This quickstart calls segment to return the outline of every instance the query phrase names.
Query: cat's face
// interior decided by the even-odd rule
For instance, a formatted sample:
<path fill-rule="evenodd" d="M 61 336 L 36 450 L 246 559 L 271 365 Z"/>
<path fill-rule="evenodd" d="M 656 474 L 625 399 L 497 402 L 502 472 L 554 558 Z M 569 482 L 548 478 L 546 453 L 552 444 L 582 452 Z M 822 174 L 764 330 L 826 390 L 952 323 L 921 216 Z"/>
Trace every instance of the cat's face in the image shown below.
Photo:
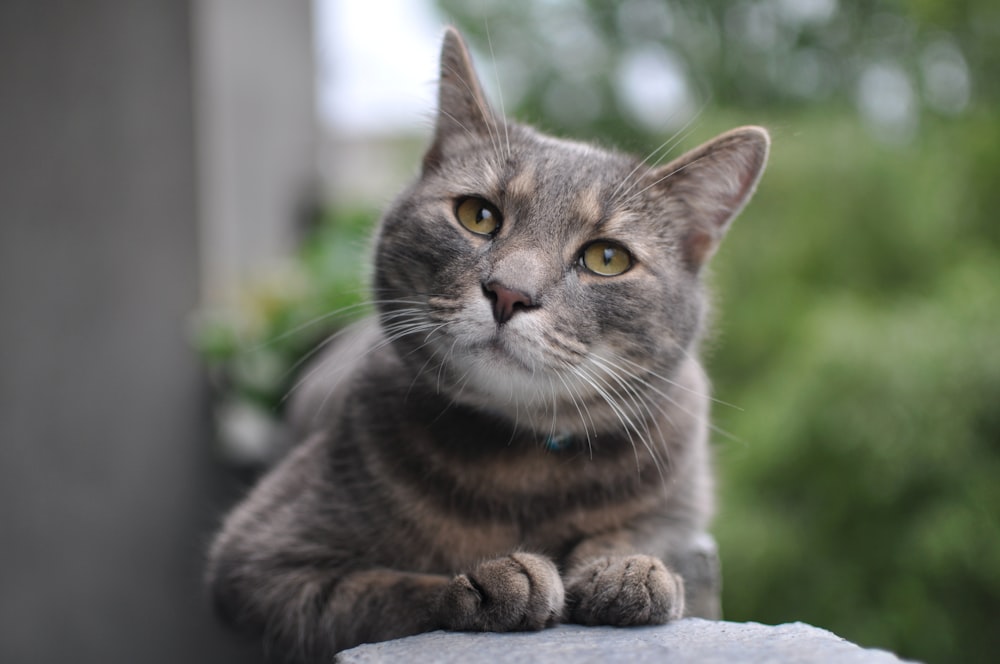
<path fill-rule="evenodd" d="M 599 429 L 641 407 L 670 378 L 696 339 L 705 305 L 698 273 L 726 226 L 751 193 L 766 155 L 766 136 L 760 129 L 729 135 L 664 167 L 651 168 L 634 159 L 577 142 L 558 140 L 497 118 L 489 111 L 458 35 L 448 34 L 443 52 L 440 112 L 434 143 L 426 156 L 422 177 L 399 199 L 383 221 L 377 245 L 375 283 L 383 327 L 409 365 L 430 385 L 457 401 L 501 413 L 530 426 L 568 430 Z"/>

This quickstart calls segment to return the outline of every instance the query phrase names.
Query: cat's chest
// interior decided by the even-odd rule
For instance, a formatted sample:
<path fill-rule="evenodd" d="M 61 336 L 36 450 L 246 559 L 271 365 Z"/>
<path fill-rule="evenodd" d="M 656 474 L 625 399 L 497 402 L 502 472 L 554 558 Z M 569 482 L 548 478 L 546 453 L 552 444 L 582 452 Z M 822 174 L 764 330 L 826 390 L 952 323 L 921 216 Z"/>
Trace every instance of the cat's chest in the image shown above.
<path fill-rule="evenodd" d="M 458 501 L 443 509 L 438 505 L 424 504 L 413 525 L 422 529 L 421 548 L 425 571 L 452 572 L 466 568 L 482 560 L 518 550 L 543 552 L 558 561 L 564 561 L 579 542 L 602 533 L 610 532 L 655 510 L 658 502 L 653 495 L 643 497 L 633 496 L 627 499 L 610 500 L 599 504 L 583 505 L 562 502 L 556 509 L 533 511 L 530 504 L 520 505 L 514 503 L 496 504 L 494 509 L 472 517 Z"/>
<path fill-rule="evenodd" d="M 630 465 L 611 459 L 592 458 L 584 449 L 549 450 L 543 440 L 536 449 L 510 449 L 505 453 L 490 454 L 476 460 L 471 456 L 456 458 L 440 451 L 418 461 L 394 458 L 388 490 L 405 525 L 397 531 L 402 539 L 419 538 L 424 567 L 428 572 L 460 569 L 485 558 L 520 549 L 540 550 L 558 559 L 568 554 L 573 545 L 588 536 L 613 530 L 645 513 L 657 510 L 666 496 L 661 479 L 643 473 L 638 475 L 633 457 Z M 413 544 L 400 541 L 400 546 Z"/>
<path fill-rule="evenodd" d="M 512 424 L 471 409 L 437 402 L 429 396 L 411 393 L 408 399 L 397 400 L 394 415 L 366 419 L 356 430 L 365 432 L 363 439 L 353 439 L 371 493 L 378 496 L 375 520 L 391 515 L 393 526 L 380 529 L 378 537 L 388 565 L 397 551 L 426 572 L 460 569 L 480 560 L 520 549 L 542 551 L 558 559 L 566 555 L 576 542 L 598 533 L 611 531 L 643 514 L 658 511 L 669 497 L 669 473 L 650 456 L 647 448 L 620 434 L 575 436 L 554 431 L 534 432 L 514 429 Z"/>

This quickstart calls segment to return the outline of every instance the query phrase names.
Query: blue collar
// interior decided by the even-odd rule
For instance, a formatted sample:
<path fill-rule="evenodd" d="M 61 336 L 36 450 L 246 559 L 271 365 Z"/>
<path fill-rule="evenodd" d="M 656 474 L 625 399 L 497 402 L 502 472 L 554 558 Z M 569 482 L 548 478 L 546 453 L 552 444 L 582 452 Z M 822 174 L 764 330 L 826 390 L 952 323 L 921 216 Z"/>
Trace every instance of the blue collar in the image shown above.
<path fill-rule="evenodd" d="M 564 432 L 557 434 L 550 434 L 545 441 L 545 448 L 550 451 L 560 451 L 569 447 L 572 442 L 573 438 L 572 434 Z"/>

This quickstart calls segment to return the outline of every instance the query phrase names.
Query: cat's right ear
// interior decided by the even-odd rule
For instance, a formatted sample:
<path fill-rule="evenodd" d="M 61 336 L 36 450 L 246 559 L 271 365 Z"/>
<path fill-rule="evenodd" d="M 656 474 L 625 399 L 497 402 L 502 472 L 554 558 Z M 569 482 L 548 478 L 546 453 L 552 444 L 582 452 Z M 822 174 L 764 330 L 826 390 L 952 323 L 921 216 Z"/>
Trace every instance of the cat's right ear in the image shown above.
<path fill-rule="evenodd" d="M 424 157 L 424 170 L 434 170 L 442 159 L 445 148 L 448 142 L 461 136 L 476 139 L 489 137 L 497 134 L 499 121 L 487 101 L 476 73 L 467 47 L 458 31 L 450 25 L 445 31 L 440 58 L 440 75 L 438 91 L 438 108 L 433 142 Z"/>

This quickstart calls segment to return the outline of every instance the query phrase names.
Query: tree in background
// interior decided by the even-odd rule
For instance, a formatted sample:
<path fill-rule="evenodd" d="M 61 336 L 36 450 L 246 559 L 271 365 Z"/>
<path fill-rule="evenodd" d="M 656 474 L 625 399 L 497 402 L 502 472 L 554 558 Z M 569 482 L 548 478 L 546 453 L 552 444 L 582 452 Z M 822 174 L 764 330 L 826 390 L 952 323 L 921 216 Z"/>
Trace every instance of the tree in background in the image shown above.
<path fill-rule="evenodd" d="M 953 116 L 964 113 L 973 99 L 984 105 L 995 105 L 1000 88 L 1000 8 L 989 0 L 924 0 L 909 3 L 848 0 L 594 0 L 585 1 L 481 0 L 476 2 L 438 0 L 441 10 L 458 24 L 482 53 L 494 61 L 507 103 L 530 119 L 541 119 L 578 133 L 630 141 L 679 127 L 701 108 L 806 108 L 814 105 L 854 106 L 882 131 L 901 132 L 899 139 L 912 137 L 921 112 Z"/>
<path fill-rule="evenodd" d="M 804 620 L 830 629 L 847 638 L 928 662 L 991 662 L 1000 645 L 994 619 L 1000 612 L 1000 222 L 1000 6 L 991 0 L 868 2 L 856 0 L 697 0 L 481 1 L 438 0 L 443 12 L 461 27 L 487 64 L 493 60 L 506 112 L 564 134 L 607 140 L 644 153 L 676 133 L 690 145 L 734 124 L 757 122 L 770 127 L 775 137 L 771 163 L 755 200 L 733 229 L 714 263 L 717 335 L 707 350 L 719 403 L 715 412 L 721 501 L 717 530 L 725 569 L 724 606 L 728 619 L 770 622 Z"/>

